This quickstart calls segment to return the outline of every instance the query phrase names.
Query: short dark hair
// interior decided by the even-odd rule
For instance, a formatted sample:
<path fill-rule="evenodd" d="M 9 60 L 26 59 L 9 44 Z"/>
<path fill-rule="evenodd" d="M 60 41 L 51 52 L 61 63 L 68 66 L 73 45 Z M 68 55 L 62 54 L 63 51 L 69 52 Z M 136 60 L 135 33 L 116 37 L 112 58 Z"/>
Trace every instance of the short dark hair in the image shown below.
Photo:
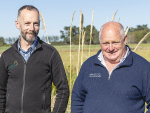
<path fill-rule="evenodd" d="M 35 7 L 31 5 L 25 5 L 21 7 L 18 11 L 18 15 L 19 17 L 23 9 L 26 9 L 31 11 L 32 10 L 36 10 L 39 14 L 39 10 Z"/>

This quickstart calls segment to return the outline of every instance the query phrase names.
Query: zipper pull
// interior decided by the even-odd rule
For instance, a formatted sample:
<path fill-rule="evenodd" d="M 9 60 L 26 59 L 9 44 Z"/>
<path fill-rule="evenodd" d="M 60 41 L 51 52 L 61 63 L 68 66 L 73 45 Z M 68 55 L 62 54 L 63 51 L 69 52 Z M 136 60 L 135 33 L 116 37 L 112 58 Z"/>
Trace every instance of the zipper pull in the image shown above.
<path fill-rule="evenodd" d="M 110 80 L 110 76 L 109 75 L 108 80 Z"/>

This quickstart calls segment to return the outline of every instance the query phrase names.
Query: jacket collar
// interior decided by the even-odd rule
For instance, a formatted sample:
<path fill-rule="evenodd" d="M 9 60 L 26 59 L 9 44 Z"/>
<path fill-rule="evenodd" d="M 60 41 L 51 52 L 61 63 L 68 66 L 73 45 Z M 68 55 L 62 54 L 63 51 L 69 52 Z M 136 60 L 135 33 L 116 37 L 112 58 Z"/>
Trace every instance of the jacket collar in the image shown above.
<path fill-rule="evenodd" d="M 133 61 L 133 53 L 130 48 L 130 47 L 126 45 L 129 49 L 130 53 L 129 54 L 126 58 L 123 63 L 121 63 L 119 67 L 126 66 L 128 67 L 132 65 Z M 98 54 L 99 55 L 101 51 L 100 49 L 94 57 L 94 64 L 98 65 L 103 66 L 98 58 Z"/>
<path fill-rule="evenodd" d="M 42 47 L 43 40 L 42 42 L 38 36 L 37 35 L 38 40 L 36 48 L 37 49 L 41 47 Z M 18 51 L 18 47 L 17 46 L 19 38 L 18 40 L 17 38 L 17 41 L 11 46 L 17 51 Z"/>

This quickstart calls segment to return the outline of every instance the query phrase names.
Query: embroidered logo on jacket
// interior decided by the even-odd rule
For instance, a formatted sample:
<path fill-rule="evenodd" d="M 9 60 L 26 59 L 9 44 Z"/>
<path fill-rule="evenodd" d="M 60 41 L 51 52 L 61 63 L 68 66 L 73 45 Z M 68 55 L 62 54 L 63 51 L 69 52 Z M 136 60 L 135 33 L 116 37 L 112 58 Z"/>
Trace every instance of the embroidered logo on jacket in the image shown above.
<path fill-rule="evenodd" d="M 101 77 L 100 73 L 92 73 L 94 74 L 90 74 L 89 77 Z"/>
<path fill-rule="evenodd" d="M 18 64 L 18 62 L 16 61 L 14 61 L 14 64 L 10 65 L 9 69 L 11 69 L 17 66 Z"/>

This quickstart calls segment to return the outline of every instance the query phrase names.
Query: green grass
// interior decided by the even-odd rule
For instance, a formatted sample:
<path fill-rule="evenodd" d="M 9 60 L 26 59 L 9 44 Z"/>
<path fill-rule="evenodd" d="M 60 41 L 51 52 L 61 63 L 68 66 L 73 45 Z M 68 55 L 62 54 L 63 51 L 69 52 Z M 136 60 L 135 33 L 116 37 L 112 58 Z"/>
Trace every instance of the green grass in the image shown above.
<path fill-rule="evenodd" d="M 56 45 L 58 46 L 54 46 L 57 50 L 61 52 L 68 51 L 69 53 L 70 49 L 70 45 Z M 100 49 L 100 45 L 91 45 L 91 51 L 96 51 Z M 137 48 L 140 49 L 150 48 L 150 44 L 139 44 L 141 45 Z M 5 50 L 9 48 L 11 46 L 3 46 L 5 47 L 0 47 L 0 53 L 1 53 Z M 72 45 L 72 51 L 78 51 L 78 47 L 80 46 L 76 45 Z M 84 45 L 84 51 L 87 51 L 88 53 L 89 45 Z M 129 44 L 128 43 L 129 47 L 134 48 L 135 48 L 137 44 Z"/>
<path fill-rule="evenodd" d="M 4 51 L 8 49 L 9 48 L 11 47 L 9 46 L 3 46 L 5 47 L 0 47 L 0 54 Z"/>
<path fill-rule="evenodd" d="M 138 46 L 140 47 L 148 47 L 149 48 L 150 47 L 150 43 L 143 44 L 143 43 Z M 136 47 L 137 44 L 128 44 L 131 48 L 134 47 Z"/>

